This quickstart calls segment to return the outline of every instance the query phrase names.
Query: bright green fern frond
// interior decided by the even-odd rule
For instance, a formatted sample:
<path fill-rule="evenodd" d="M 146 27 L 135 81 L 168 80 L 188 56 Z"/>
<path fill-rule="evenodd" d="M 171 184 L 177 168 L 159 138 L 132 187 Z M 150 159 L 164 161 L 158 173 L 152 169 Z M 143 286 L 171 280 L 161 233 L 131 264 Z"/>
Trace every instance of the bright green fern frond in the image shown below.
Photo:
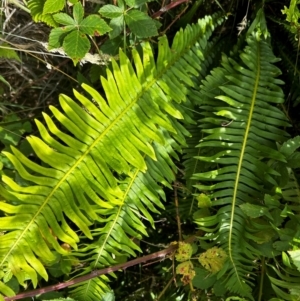
<path fill-rule="evenodd" d="M 226 279 L 226 286 L 232 292 L 251 298 L 252 274 L 255 267 L 254 260 L 259 253 L 245 237 L 246 225 L 246 216 L 239 206 L 244 203 L 259 204 L 263 198 L 263 194 L 276 184 L 275 177 L 279 174 L 267 164 L 269 160 L 285 162 L 285 156 L 278 152 L 276 142 L 284 142 L 289 135 L 280 128 L 288 126 L 287 117 L 275 106 L 284 102 L 283 93 L 279 86 L 282 82 L 276 78 L 280 73 L 279 69 L 273 64 L 278 61 L 273 55 L 269 42 L 258 32 L 248 36 L 247 41 L 248 45 L 240 55 L 240 63 L 224 56 L 222 66 L 224 67 L 213 70 L 211 75 L 206 78 L 201 89 L 203 103 L 199 110 L 204 117 L 200 121 L 200 126 L 205 136 L 200 142 L 199 146 L 201 154 L 197 159 L 211 164 L 210 170 L 193 175 L 198 182 L 196 186 L 199 190 L 208 192 L 212 201 L 213 208 L 218 208 L 217 214 L 213 215 L 207 209 L 203 209 L 196 216 L 196 221 L 204 231 L 211 233 L 206 239 L 212 239 L 213 244 L 219 244 L 228 254 L 228 261 L 219 273 L 220 278 L 223 274 Z"/>
<path fill-rule="evenodd" d="M 38 274 L 47 280 L 46 267 L 51 267 L 56 261 L 58 255 L 71 255 L 62 246 L 63 242 L 74 248 L 71 254 L 80 258 L 88 246 L 84 245 L 88 239 L 93 240 L 90 251 L 89 267 L 84 267 L 83 274 L 94 268 L 106 266 L 135 254 L 141 250 L 132 240 L 146 234 L 145 227 L 139 216 L 153 224 L 152 215 L 163 207 L 158 197 L 165 197 L 158 183 L 169 186 L 174 178 L 175 167 L 170 157 L 177 157 L 175 151 L 180 151 L 185 141 L 186 130 L 175 120 L 184 116 L 184 111 L 180 112 L 179 107 L 171 103 L 173 99 L 179 102 L 185 100 L 188 87 L 195 84 L 189 77 L 198 75 L 204 58 L 202 52 L 214 27 L 221 19 L 207 17 L 194 26 L 190 26 L 176 35 L 172 47 L 169 48 L 166 37 L 162 37 L 159 42 L 157 63 L 149 44 L 144 44 L 142 57 L 133 50 L 134 66 L 121 50 L 119 55 L 120 63 L 112 61 L 112 70 L 107 69 L 107 78 L 100 78 L 107 99 L 89 86 L 83 85 L 88 97 L 74 90 L 76 101 L 65 95 L 60 96 L 60 109 L 50 106 L 53 117 L 44 113 L 45 124 L 36 121 L 41 137 L 30 136 L 28 140 L 42 164 L 31 161 L 15 148 L 5 154 L 13 164 L 22 183 L 3 175 L 0 193 L 6 200 L 0 204 L 5 216 L 0 218 L 0 229 L 6 232 L 0 238 L 0 267 L 6 273 L 12 273 L 23 286 L 25 278 L 37 285 Z M 103 277 L 90 282 L 79 295 L 78 300 L 93 300 L 101 298 L 101 293 L 107 289 Z"/>

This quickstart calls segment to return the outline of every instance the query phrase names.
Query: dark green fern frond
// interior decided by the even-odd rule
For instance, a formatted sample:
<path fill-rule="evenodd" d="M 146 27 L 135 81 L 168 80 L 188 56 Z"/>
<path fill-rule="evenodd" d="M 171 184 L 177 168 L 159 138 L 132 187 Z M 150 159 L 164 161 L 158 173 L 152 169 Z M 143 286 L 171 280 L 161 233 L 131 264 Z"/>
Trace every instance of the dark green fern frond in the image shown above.
<path fill-rule="evenodd" d="M 208 191 L 212 201 L 212 210 L 218 210 L 214 215 L 207 210 L 198 214 L 196 221 L 202 230 L 210 233 L 205 239 L 212 239 L 213 244 L 218 244 L 228 253 L 228 261 L 220 272 L 219 277 L 225 277 L 227 290 L 251 298 L 251 290 L 255 266 L 254 259 L 260 254 L 245 237 L 246 225 L 246 216 L 240 206 L 245 203 L 258 204 L 263 198 L 263 194 L 276 184 L 274 177 L 279 174 L 267 164 L 270 159 L 285 162 L 285 157 L 277 149 L 276 142 L 284 142 L 289 135 L 280 128 L 288 126 L 287 117 L 275 106 L 284 102 L 283 92 L 279 86 L 282 82 L 275 78 L 280 74 L 280 70 L 273 64 L 279 60 L 274 57 L 268 40 L 258 30 L 247 36 L 248 45 L 241 54 L 239 62 L 224 56 L 222 63 L 223 67 L 213 70 L 211 75 L 206 78 L 201 89 L 203 103 L 199 108 L 204 117 L 200 121 L 200 126 L 205 136 L 200 142 L 199 147 L 201 152 L 206 151 L 210 155 L 199 155 L 198 160 L 211 163 L 211 170 L 193 175 L 195 180 L 199 182 L 196 186 L 200 191 Z"/>

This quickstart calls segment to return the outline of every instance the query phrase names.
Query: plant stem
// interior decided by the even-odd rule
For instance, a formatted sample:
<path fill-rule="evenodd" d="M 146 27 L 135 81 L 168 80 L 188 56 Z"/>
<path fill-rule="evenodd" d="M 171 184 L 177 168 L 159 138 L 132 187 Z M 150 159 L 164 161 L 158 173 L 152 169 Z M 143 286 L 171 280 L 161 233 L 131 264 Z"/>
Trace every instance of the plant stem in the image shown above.
<path fill-rule="evenodd" d="M 264 280 L 265 264 L 265 257 L 262 258 L 261 269 L 261 273 L 260 286 L 259 290 L 258 301 L 261 301 L 262 295 L 263 284 Z"/>
<path fill-rule="evenodd" d="M 129 267 L 145 262 L 159 258 L 163 258 L 167 255 L 175 251 L 178 247 L 177 243 L 176 245 L 171 245 L 167 248 L 163 250 L 141 257 L 135 259 L 127 262 L 110 267 L 99 270 L 94 270 L 89 274 L 58 284 L 48 286 L 43 288 L 37 289 L 27 292 L 21 293 L 15 296 L 11 297 L 4 297 L 4 301 L 11 301 L 31 297 L 53 291 L 61 290 L 62 289 L 76 284 L 82 282 L 86 281 L 99 276 L 120 270 L 123 270 Z M 196 239 L 197 233 L 196 235 L 188 238 L 185 242 L 192 242 Z"/>
<path fill-rule="evenodd" d="M 179 241 L 182 241 L 182 235 L 181 226 L 181 222 L 179 212 L 178 197 L 177 192 L 177 188 L 179 183 L 175 182 L 174 185 L 174 196 L 176 212 L 176 217 L 178 228 L 179 237 Z"/>
<path fill-rule="evenodd" d="M 169 281 L 162 291 L 161 291 L 159 295 L 155 300 L 155 301 L 159 301 L 159 300 L 163 295 L 168 288 L 171 284 L 175 278 L 176 276 L 175 274 Z"/>
<path fill-rule="evenodd" d="M 171 3 L 163 7 L 158 11 L 151 15 L 152 18 L 156 18 L 163 14 L 165 12 L 181 4 L 182 3 L 188 2 L 190 0 L 180 0 L 172 2 Z"/>

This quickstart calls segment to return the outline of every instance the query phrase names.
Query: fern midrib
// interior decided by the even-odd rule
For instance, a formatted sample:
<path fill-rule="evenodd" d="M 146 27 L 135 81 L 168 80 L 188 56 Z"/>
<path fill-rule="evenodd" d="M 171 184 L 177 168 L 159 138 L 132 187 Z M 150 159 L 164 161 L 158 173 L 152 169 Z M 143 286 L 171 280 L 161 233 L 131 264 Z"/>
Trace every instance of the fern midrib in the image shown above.
<path fill-rule="evenodd" d="M 75 163 L 64 176 L 55 186 L 49 195 L 45 200 L 38 211 L 36 213 L 27 225 L 18 238 L 4 257 L 0 264 L 1 267 L 19 243 L 25 234 L 34 222 L 43 209 L 47 204 L 51 198 L 61 185 L 68 177 L 80 164 L 83 160 L 94 147 L 102 137 L 103 138 L 115 125 L 136 103 L 140 99 L 142 94 L 143 94 L 151 88 L 163 74 L 172 67 L 175 63 L 180 58 L 190 49 L 190 45 L 194 45 L 199 38 L 202 34 L 202 30 L 194 39 L 192 39 L 190 43 L 179 53 L 176 52 L 177 56 L 174 56 L 172 60 L 168 62 L 169 64 L 158 73 L 154 76 L 153 80 L 148 83 L 145 87 L 136 97 L 115 119 L 91 145 Z M 172 48 L 169 49 L 172 51 Z"/>
<path fill-rule="evenodd" d="M 107 242 L 109 238 L 110 237 L 115 225 L 117 222 L 121 213 L 121 211 L 125 203 L 125 201 L 130 190 L 137 176 L 140 171 L 139 169 L 136 169 L 136 171 L 133 175 L 132 179 L 129 184 L 126 191 L 125 192 L 123 197 L 122 202 L 119 207 L 118 211 L 110 229 L 107 234 L 103 243 L 96 259 L 94 263 L 94 266 L 95 268 L 105 248 Z M 86 285 L 85 292 L 86 295 L 89 290 L 89 287 L 91 283 L 92 280 L 90 280 L 84 285 Z"/>
<path fill-rule="evenodd" d="M 239 180 L 242 167 L 243 160 L 247 143 L 254 110 L 256 97 L 257 92 L 259 83 L 261 65 L 260 67 L 260 47 L 257 47 L 257 71 L 251 104 L 248 121 L 246 128 L 243 142 L 241 150 L 241 156 L 240 154 L 238 165 L 236 177 L 233 194 L 232 209 L 230 219 L 230 228 L 228 242 L 228 250 L 230 261 L 232 262 L 238 281 L 242 283 L 241 279 L 240 279 L 236 264 L 235 264 L 232 251 L 233 224 L 234 223 L 235 209 L 238 190 L 239 185 Z"/>
<path fill-rule="evenodd" d="M 7 254 L 4 257 L 0 264 L 0 266 L 2 266 L 11 253 L 18 244 L 28 230 L 34 222 L 38 216 L 54 194 L 59 188 L 66 180 L 69 176 L 80 164 L 83 160 L 90 152 L 94 147 L 109 131 L 127 112 L 136 102 L 139 98 L 137 97 L 135 101 L 133 101 L 127 106 L 125 110 L 122 111 L 115 119 L 99 136 L 87 149 L 82 155 L 82 156 L 75 161 L 75 162 L 65 174 L 59 182 L 55 185 L 53 189 L 49 195 L 45 200 L 41 206 L 40 208 L 29 222 L 18 238 L 14 243 Z"/>

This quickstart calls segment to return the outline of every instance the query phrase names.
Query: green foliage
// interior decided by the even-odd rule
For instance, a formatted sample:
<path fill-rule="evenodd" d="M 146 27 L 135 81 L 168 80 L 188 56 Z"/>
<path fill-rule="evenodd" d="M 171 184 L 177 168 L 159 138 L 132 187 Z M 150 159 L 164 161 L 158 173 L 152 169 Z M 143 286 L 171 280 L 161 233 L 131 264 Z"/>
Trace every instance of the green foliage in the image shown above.
<path fill-rule="evenodd" d="M 139 10 L 133 8 L 144 3 L 137 4 L 135 1 L 127 1 L 128 9 L 124 6 L 120 7 L 108 4 L 103 6 L 99 11 L 99 12 L 103 17 L 111 19 L 109 26 L 113 29 L 110 34 L 110 39 L 114 39 L 117 36 L 124 31 L 124 26 L 127 25 L 133 34 L 140 38 L 145 38 L 157 35 L 157 23 L 152 19 L 145 13 Z"/>
<path fill-rule="evenodd" d="M 1 202 L 1 209 L 4 215 L 0 220 L 0 226 L 5 232 L 0 238 L 1 245 L 0 264 L 4 273 L 2 277 L 8 274 L 17 279 L 20 285 L 25 286 L 25 280 L 30 280 L 35 288 L 38 282 L 38 276 L 48 280 L 47 268 L 55 267 L 58 272 L 68 273 L 70 268 L 76 268 L 78 263 L 73 259 L 69 266 L 61 265 L 59 258 L 66 258 L 70 261 L 70 255 L 80 258 L 85 257 L 86 264 L 79 269 L 81 274 L 89 273 L 94 269 L 125 261 L 130 256 L 134 256 L 141 250 L 129 237 L 134 237 L 138 239 L 147 234 L 144 223 L 139 217 L 144 217 L 154 226 L 152 214 L 163 208 L 160 198 L 165 198 L 163 190 L 157 183 L 168 186 L 174 179 L 175 166 L 170 156 L 177 157 L 175 150 L 180 151 L 185 142 L 184 137 L 187 132 L 176 119 L 185 118 L 184 111 L 180 112 L 176 103 L 172 103 L 169 99 L 174 99 L 179 103 L 185 100 L 188 89 L 194 85 L 190 77 L 198 74 L 204 59 L 202 52 L 213 29 L 222 20 L 208 17 L 176 34 L 171 49 L 165 36 L 159 40 L 159 53 L 156 63 L 149 43 L 144 45 L 142 57 L 134 50 L 132 54 L 134 63 L 134 69 L 124 52 L 119 52 L 120 64 L 112 61 L 112 71 L 107 68 L 107 78 L 100 79 L 106 95 L 106 100 L 93 88 L 84 84 L 83 89 L 87 92 L 87 96 L 74 90 L 74 94 L 81 107 L 67 95 L 61 95 L 60 100 L 62 112 L 55 107 L 49 106 L 56 122 L 44 112 L 45 125 L 36 119 L 41 138 L 31 136 L 27 138 L 35 153 L 43 164 L 38 164 L 30 160 L 12 145 L 11 152 L 3 152 L 12 163 L 24 184 L 3 174 L 0 193 L 6 200 Z M 77 300 L 94 300 L 96 293 L 99 299 L 109 289 L 107 285 L 108 277 L 102 276 L 77 285 L 73 288 L 72 293 Z M 70 225 L 70 221 L 90 242 L 83 242 L 77 232 Z M 192 60 L 196 60 L 198 65 L 192 64 Z"/>
<path fill-rule="evenodd" d="M 0 124 L 0 140 L 4 148 L 1 168 L 2 182 L 0 186 L 0 293 L 6 296 L 12 296 L 29 285 L 35 286 L 49 280 L 49 276 L 66 280 L 91 273 L 95 270 L 123 263 L 143 250 L 139 242 L 150 233 L 148 224 L 155 228 L 155 217 L 165 209 L 164 200 L 176 217 L 195 224 L 199 229 L 194 245 L 179 241 L 179 248 L 172 258 L 177 260 L 178 287 L 164 296 L 167 300 L 207 300 L 208 296 L 212 300 L 299 300 L 300 267 L 299 184 L 300 136 L 290 138 L 290 119 L 284 107 L 285 98 L 281 73 L 264 12 L 259 8 L 249 29 L 238 38 L 235 46 L 227 51 L 232 41 L 226 35 L 223 41 L 218 38 L 225 26 L 220 15 L 206 17 L 176 33 L 171 47 L 166 36 L 159 37 L 156 50 L 154 43 L 144 42 L 127 55 L 125 47 L 106 70 L 106 75 L 100 78 L 101 89 L 83 83 L 80 91 L 74 89 L 74 99 L 64 94 L 59 97 L 60 106 L 50 106 L 42 121 L 36 120 L 39 137 L 32 135 L 26 138 L 36 157 L 30 158 L 19 149 L 20 139 L 6 133 L 12 130 L 20 136 L 26 131 L 24 123 L 14 116 Z M 96 14 L 86 14 L 80 1 L 74 5 L 72 17 L 61 11 L 65 2 L 30 0 L 34 20 L 45 20 L 53 26 L 49 40 L 50 48 L 62 47 L 76 64 L 90 49 L 90 38 L 109 32 L 110 43 L 122 37 L 126 45 L 128 38 L 140 40 L 157 35 L 157 22 L 148 16 L 147 3 L 143 0 L 118 1 L 118 6 L 107 4 L 97 9 L 102 16 L 110 20 L 109 26 Z M 109 283 L 118 275 L 111 273 L 90 279 L 72 286 L 68 293 L 76 300 L 115 300 Z M 283 9 L 294 35 L 298 29 L 298 10 L 296 1 L 291 1 L 290 7 Z M 168 201 L 168 191 L 173 185 L 178 192 L 179 206 L 175 211 Z M 167 263 L 159 263 L 161 279 L 171 277 Z M 132 296 L 127 296 L 125 300 L 145 300 L 143 291 L 136 290 Z M 195 13 L 201 1 L 197 1 L 190 10 Z M 199 291 L 188 292 L 188 287 L 208 292 L 202 295 Z M 215 27 L 223 25 L 212 40 Z M 190 20 L 194 17 L 189 13 L 185 18 Z M 159 298 L 151 291 L 151 299 Z"/>
<path fill-rule="evenodd" d="M 222 269 L 227 258 L 227 254 L 226 253 L 223 249 L 215 247 L 214 247 L 202 253 L 199 257 L 199 261 L 204 268 L 212 273 L 216 273 L 220 271 Z"/>
<path fill-rule="evenodd" d="M 298 35 L 299 27 L 300 26 L 298 22 L 299 21 L 300 13 L 299 9 L 297 5 L 300 4 L 300 2 L 296 0 L 291 0 L 290 2 L 290 6 L 288 7 L 284 6 L 284 9 L 280 11 L 284 14 L 286 14 L 286 21 L 288 21 L 290 23 L 289 28 L 289 30 L 293 33 Z"/>
<path fill-rule="evenodd" d="M 54 20 L 59 24 L 65 25 L 63 27 L 59 27 L 52 29 L 49 38 L 49 50 L 63 46 L 63 48 L 68 56 L 72 59 L 75 65 L 88 52 L 91 46 L 88 36 L 101 35 L 111 30 L 109 26 L 97 15 L 90 15 L 84 18 L 84 10 L 81 3 L 79 2 L 74 5 L 73 10 L 73 19 L 68 14 L 62 13 L 58 13 L 53 15 Z"/>

